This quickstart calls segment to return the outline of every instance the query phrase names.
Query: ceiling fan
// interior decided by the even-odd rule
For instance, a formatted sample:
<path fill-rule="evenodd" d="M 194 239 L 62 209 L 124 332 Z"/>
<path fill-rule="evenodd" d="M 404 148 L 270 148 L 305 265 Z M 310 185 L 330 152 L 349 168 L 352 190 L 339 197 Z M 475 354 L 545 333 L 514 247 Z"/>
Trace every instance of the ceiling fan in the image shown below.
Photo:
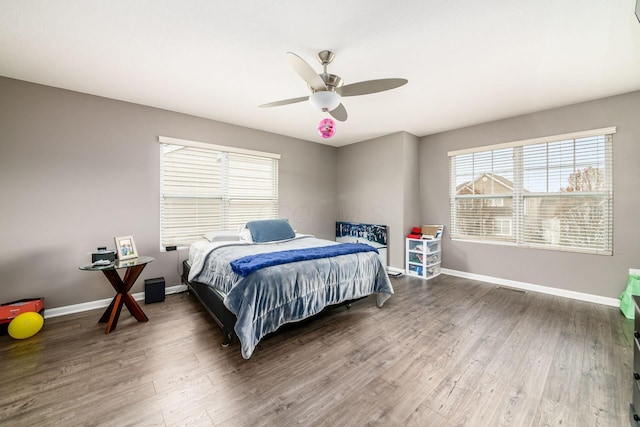
<path fill-rule="evenodd" d="M 356 96 L 380 92 L 394 89 L 408 83 L 408 79 L 394 78 L 371 80 L 344 85 L 341 77 L 327 72 L 327 66 L 334 60 L 334 53 L 328 50 L 323 50 L 317 54 L 317 58 L 324 68 L 322 74 L 317 74 L 307 62 L 297 55 L 291 52 L 287 52 L 287 60 L 293 68 L 308 85 L 311 95 L 268 103 L 258 106 L 261 108 L 281 106 L 309 100 L 312 105 L 322 111 L 327 112 L 336 119 L 344 122 L 348 116 L 345 108 L 341 101 L 341 97 Z"/>

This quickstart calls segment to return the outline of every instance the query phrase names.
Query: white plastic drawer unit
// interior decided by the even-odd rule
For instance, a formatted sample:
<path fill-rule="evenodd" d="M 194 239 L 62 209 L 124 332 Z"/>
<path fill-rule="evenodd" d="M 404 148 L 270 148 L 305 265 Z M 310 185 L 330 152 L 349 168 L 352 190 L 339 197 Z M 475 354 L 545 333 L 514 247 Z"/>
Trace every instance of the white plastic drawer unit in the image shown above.
<path fill-rule="evenodd" d="M 441 267 L 441 243 L 440 239 L 435 239 L 431 240 L 406 238 L 406 249 L 405 270 L 408 275 L 419 277 L 426 280 L 430 279 L 439 275 Z"/>

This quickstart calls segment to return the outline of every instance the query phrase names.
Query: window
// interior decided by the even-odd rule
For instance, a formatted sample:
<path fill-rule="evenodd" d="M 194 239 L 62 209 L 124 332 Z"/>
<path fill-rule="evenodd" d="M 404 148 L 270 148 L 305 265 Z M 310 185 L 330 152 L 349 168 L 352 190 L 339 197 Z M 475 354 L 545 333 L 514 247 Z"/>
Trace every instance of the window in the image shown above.
<path fill-rule="evenodd" d="M 496 217 L 495 222 L 495 234 L 499 236 L 508 236 L 512 235 L 512 218 L 504 218 Z"/>
<path fill-rule="evenodd" d="M 160 200 L 161 246 L 165 247 L 171 245 L 184 246 L 202 238 L 203 234 L 215 230 L 234 230 L 242 223 L 257 219 L 275 219 L 278 215 L 278 165 L 279 155 L 239 149 L 164 137 L 160 137 L 161 196 Z"/>
<path fill-rule="evenodd" d="M 483 147 L 449 153 L 450 165 L 451 238 L 490 241 L 521 246 L 612 255 L 613 192 L 612 177 L 612 142 L 615 127 Z"/>

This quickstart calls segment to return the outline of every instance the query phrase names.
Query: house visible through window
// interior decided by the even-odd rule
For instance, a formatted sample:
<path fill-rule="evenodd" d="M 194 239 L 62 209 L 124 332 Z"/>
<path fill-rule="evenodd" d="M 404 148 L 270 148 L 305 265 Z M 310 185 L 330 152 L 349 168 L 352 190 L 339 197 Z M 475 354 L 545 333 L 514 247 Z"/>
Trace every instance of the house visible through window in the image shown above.
<path fill-rule="evenodd" d="M 160 137 L 161 196 L 160 201 L 161 247 L 187 245 L 202 238 L 203 234 L 216 230 L 236 230 L 241 223 L 257 219 L 273 219 L 278 217 L 278 167 L 279 155 L 195 142 L 165 137 Z"/>
<path fill-rule="evenodd" d="M 521 246 L 611 255 L 613 227 L 612 140 L 616 128 L 608 128 L 465 150 L 450 152 L 450 169 L 451 238 L 509 243 Z"/>
<path fill-rule="evenodd" d="M 494 222 L 495 226 L 495 231 L 496 235 L 501 236 L 508 236 L 512 235 L 512 218 L 504 218 L 496 217 Z"/>

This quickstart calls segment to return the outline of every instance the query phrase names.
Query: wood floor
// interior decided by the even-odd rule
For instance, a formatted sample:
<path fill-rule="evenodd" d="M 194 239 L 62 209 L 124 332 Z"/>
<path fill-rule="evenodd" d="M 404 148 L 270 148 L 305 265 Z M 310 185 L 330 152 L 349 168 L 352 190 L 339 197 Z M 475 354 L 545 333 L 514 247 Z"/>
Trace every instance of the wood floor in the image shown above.
<path fill-rule="evenodd" d="M 350 309 L 342 308 L 262 341 L 249 361 L 241 358 L 238 344 L 221 348 L 222 335 L 195 298 L 187 293 L 169 296 L 164 302 L 142 306 L 151 321 L 139 324 L 124 309 L 116 330 L 108 336 L 97 322 L 102 310 L 48 319 L 41 333 L 22 342 L 0 335 L 0 424 L 8 426 L 58 425 L 62 426 L 191 425 L 254 426 L 312 425 L 343 426 L 381 425 L 386 426 L 627 426 L 632 386 L 632 321 L 626 320 L 616 308 L 534 293 L 524 293 L 470 280 L 443 275 L 427 283 L 415 278 L 392 279 L 396 294 L 379 310 L 373 296 L 357 302 Z"/>

